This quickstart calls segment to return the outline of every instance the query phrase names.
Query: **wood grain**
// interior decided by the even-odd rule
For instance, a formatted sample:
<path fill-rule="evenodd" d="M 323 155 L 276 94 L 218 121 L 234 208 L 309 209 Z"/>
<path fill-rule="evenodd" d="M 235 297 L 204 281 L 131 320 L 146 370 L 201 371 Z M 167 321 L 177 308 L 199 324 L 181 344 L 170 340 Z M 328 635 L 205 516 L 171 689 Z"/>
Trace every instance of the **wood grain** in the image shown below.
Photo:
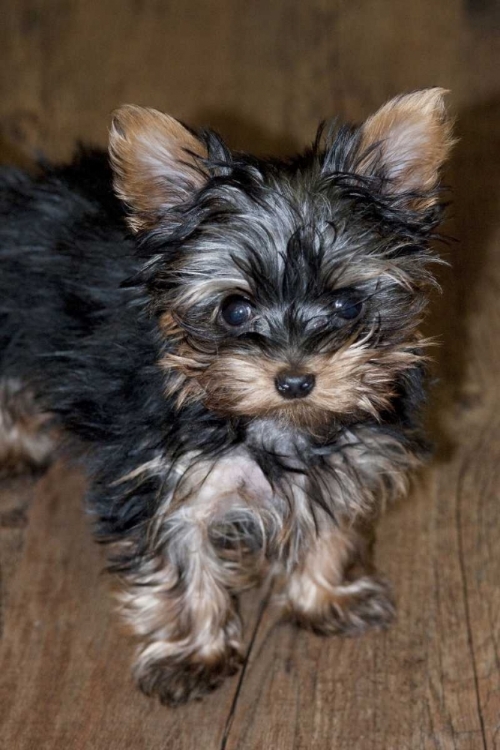
<path fill-rule="evenodd" d="M 131 645 L 117 629 L 99 551 L 93 546 L 80 503 L 84 483 L 75 470 L 58 464 L 37 483 L 23 480 L 0 487 L 0 747 L 7 750 L 51 748 L 213 750 L 500 750 L 500 384 L 500 75 L 500 17 L 495 2 L 365 0 L 255 1 L 98 0 L 4 0 L 0 28 L 0 128 L 8 148 L 0 146 L 0 156 L 10 160 L 14 148 L 24 160 L 41 151 L 52 158 L 67 158 L 78 138 L 105 144 L 110 110 L 126 101 L 158 107 L 194 124 L 213 124 L 238 147 L 282 153 L 311 140 L 318 120 L 333 114 L 360 120 L 387 98 L 403 90 L 432 85 L 449 87 L 460 139 L 450 171 L 455 206 L 448 231 L 460 240 L 447 250 L 453 266 L 441 275 L 445 292 L 434 304 L 430 330 L 441 339 L 429 422 L 438 444 L 436 459 L 419 475 L 409 498 L 389 512 L 381 524 L 377 554 L 380 567 L 393 582 L 399 603 L 398 623 L 388 632 L 355 640 L 321 639 L 280 623 L 275 607 L 259 592 L 245 600 L 249 657 L 245 671 L 204 701 L 172 712 L 143 697 L 133 688 L 128 669 Z"/>

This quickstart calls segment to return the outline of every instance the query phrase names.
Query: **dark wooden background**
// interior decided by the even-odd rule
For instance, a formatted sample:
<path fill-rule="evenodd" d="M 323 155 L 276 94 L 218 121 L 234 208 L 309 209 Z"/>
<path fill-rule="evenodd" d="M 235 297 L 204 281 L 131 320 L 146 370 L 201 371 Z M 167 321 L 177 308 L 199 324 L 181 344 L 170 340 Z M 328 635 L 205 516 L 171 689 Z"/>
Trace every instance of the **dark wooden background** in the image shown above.
<path fill-rule="evenodd" d="M 410 497 L 387 514 L 379 531 L 378 562 L 394 583 L 399 603 L 399 622 L 390 632 L 354 640 L 323 640 L 280 624 L 264 593 L 246 599 L 249 650 L 246 670 L 204 701 L 173 711 L 143 697 L 133 687 L 128 668 L 132 648 L 116 627 L 102 569 L 102 553 L 93 545 L 81 507 L 83 479 L 61 464 L 35 483 L 25 480 L 0 484 L 0 745 L 1 749 L 192 750 L 492 750 L 500 748 L 500 100 L 500 11 L 493 0 L 5 0 L 0 3 L 0 151 L 3 159 L 27 163 L 37 155 L 66 159 L 78 139 L 105 144 L 111 109 L 125 101 L 153 106 L 194 124 L 212 124 L 237 147 L 282 153 L 311 141 L 318 121 L 332 115 L 359 120 L 398 92 L 437 84 L 451 89 L 450 104 L 457 117 L 460 140 L 449 172 L 454 194 L 452 231 L 461 241 L 450 248 L 453 266 L 443 274 L 444 295 L 434 303 L 431 329 L 441 335 L 436 370 L 440 378 L 428 415 L 440 448 L 433 463 L 417 480 Z"/>

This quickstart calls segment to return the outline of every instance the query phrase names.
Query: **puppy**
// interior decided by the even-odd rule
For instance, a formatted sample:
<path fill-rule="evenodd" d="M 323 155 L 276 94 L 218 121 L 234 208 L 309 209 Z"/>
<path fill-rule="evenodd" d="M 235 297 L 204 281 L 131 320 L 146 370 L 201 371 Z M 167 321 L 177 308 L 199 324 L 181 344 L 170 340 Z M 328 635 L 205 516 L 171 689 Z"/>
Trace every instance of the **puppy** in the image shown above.
<path fill-rule="evenodd" d="M 196 132 L 158 111 L 125 105 L 116 112 L 111 126 L 109 155 L 82 151 L 70 166 L 44 168 L 37 178 L 5 168 L 0 177 L 0 407 L 0 456 L 10 469 L 44 465 L 53 447 L 52 433 L 64 434 L 82 455 L 91 482 L 88 497 L 98 539 L 110 544 L 111 567 L 120 579 L 122 613 L 139 642 L 134 671 L 141 689 L 173 706 L 206 693 L 235 671 L 242 658 L 242 628 L 236 595 L 274 570 L 283 576 L 285 609 L 296 622 L 321 634 L 355 633 L 386 626 L 394 615 L 389 587 L 370 568 L 372 525 L 385 501 L 405 490 L 409 470 L 418 464 L 427 449 L 419 418 L 425 390 L 425 343 L 419 333 L 436 259 L 429 244 L 442 217 L 439 177 L 453 140 L 440 88 L 400 96 L 387 103 L 359 127 L 321 127 L 313 146 L 290 160 L 260 159 L 231 151 L 213 131 Z"/>

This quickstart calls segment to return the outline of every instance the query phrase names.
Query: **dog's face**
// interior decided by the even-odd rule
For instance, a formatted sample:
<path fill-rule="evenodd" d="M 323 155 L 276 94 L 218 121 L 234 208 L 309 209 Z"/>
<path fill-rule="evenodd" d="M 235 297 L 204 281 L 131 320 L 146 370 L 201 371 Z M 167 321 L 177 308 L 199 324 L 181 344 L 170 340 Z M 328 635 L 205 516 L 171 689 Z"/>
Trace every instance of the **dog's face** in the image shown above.
<path fill-rule="evenodd" d="M 425 291 L 430 281 L 428 238 L 439 221 L 438 174 L 451 145 L 450 124 L 445 115 L 442 90 L 432 89 L 393 99 L 358 128 L 343 128 L 324 138 L 302 156 L 287 162 L 260 160 L 232 153 L 210 132 L 197 137 L 172 118 L 151 110 L 125 106 L 116 114 L 111 131 L 110 149 L 118 193 L 131 208 L 130 223 L 148 257 L 143 276 L 152 295 L 161 328 L 170 343 L 162 363 L 169 374 L 168 387 L 179 403 L 200 398 L 213 412 L 232 417 L 273 417 L 316 432 L 333 420 L 375 416 L 389 408 L 402 372 L 414 366 L 421 355 L 416 330 L 425 306 Z"/>

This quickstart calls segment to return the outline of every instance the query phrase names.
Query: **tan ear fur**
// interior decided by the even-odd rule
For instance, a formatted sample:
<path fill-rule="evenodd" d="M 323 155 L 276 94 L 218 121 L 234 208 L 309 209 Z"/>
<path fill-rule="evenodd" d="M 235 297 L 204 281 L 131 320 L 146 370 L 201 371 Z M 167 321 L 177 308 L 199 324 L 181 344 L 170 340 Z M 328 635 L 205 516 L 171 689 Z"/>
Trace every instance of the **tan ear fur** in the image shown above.
<path fill-rule="evenodd" d="M 128 204 L 132 211 L 129 224 L 134 232 L 152 228 L 165 210 L 188 199 L 193 192 L 202 187 L 205 179 L 202 169 L 201 159 L 207 155 L 204 145 L 186 128 L 172 117 L 152 109 L 129 105 L 124 105 L 114 112 L 109 136 L 109 152 L 114 174 L 114 185 L 117 195 Z"/>
<path fill-rule="evenodd" d="M 381 167 L 387 179 L 386 189 L 387 193 L 396 194 L 406 192 L 427 193 L 437 186 L 441 167 L 447 158 L 454 141 L 452 137 L 452 122 L 446 111 L 444 97 L 447 91 L 441 88 L 431 88 L 396 97 L 384 105 L 363 124 L 361 131 L 361 153 L 368 152 L 361 164 L 360 173 L 371 173 Z M 422 199 L 427 207 L 436 200 L 435 196 Z"/>

